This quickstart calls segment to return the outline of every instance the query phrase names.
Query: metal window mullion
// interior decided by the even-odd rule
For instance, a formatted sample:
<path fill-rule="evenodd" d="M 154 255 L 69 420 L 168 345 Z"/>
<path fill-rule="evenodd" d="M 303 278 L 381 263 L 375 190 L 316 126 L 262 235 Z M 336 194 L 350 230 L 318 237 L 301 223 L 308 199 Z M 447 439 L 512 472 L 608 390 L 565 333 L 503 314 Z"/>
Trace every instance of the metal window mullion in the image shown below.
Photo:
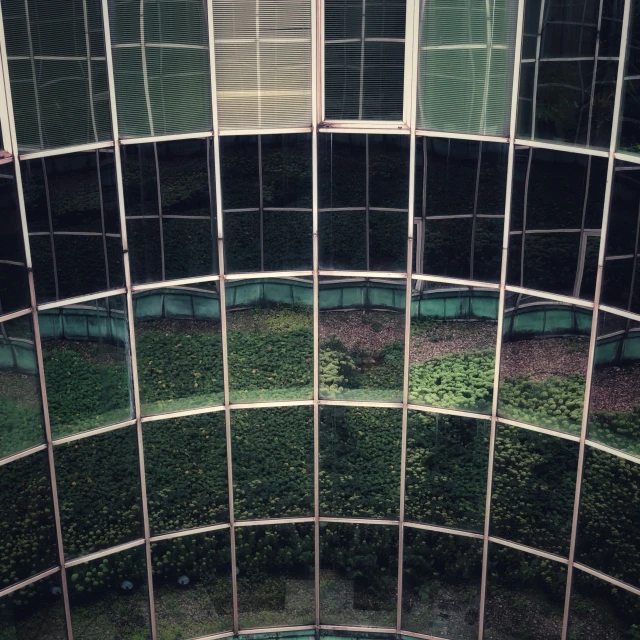
<path fill-rule="evenodd" d="M 603 12 L 603 8 L 604 0 L 600 0 L 598 19 L 596 34 L 596 40 L 594 54 L 593 76 L 590 97 L 588 118 L 587 129 L 586 146 L 589 146 L 591 138 L 591 128 L 593 117 L 594 100 L 597 77 L 597 71 L 599 59 L 600 37 Z M 586 2 L 584 10 L 586 13 Z"/>
<path fill-rule="evenodd" d="M 365 46 L 366 13 L 366 4 L 367 0 L 362 0 L 361 25 L 361 44 L 360 67 L 359 94 L 359 109 L 358 120 L 363 120 L 364 81 Z"/>
<path fill-rule="evenodd" d="M 95 150 L 98 179 L 98 183 L 100 207 L 101 231 L 105 268 L 106 286 L 109 291 L 110 287 L 109 262 L 108 257 L 107 238 L 105 218 L 104 203 L 101 172 L 100 154 L 99 150 Z"/>
<path fill-rule="evenodd" d="M 161 274 L 162 280 L 166 281 L 166 265 L 165 256 L 164 235 L 163 214 L 162 199 L 161 176 L 159 164 L 159 160 L 157 147 L 157 143 L 153 142 L 153 146 L 155 169 L 158 206 L 159 241 L 160 241 Z"/>
<path fill-rule="evenodd" d="M 469 278 L 472 282 L 474 278 L 475 243 L 476 230 L 477 220 L 478 202 L 480 186 L 480 180 L 482 156 L 482 151 L 483 147 L 482 142 L 479 145 L 478 159 L 476 175 L 476 180 L 474 198 L 474 204 L 472 220 L 471 238 Z"/>
<path fill-rule="evenodd" d="M 263 182 L 262 150 L 262 137 L 259 133 L 257 137 L 258 153 L 258 167 L 259 189 L 259 228 L 260 250 L 261 271 L 264 272 L 265 268 L 264 253 L 264 205 Z"/>
<path fill-rule="evenodd" d="M 55 245 L 53 223 L 51 206 L 46 163 L 44 158 L 41 159 L 44 186 L 47 209 L 47 218 L 49 231 L 52 260 L 55 294 L 56 300 L 60 300 L 60 295 Z M 22 183 L 20 178 L 20 186 L 22 189 Z"/>
<path fill-rule="evenodd" d="M 2 22 L 0 18 L 0 40 L 3 44 L 0 48 L 0 132 L 4 150 L 10 154 L 14 154 L 10 124 L 9 123 L 10 115 L 9 117 L 10 110 L 9 106 L 10 98 L 10 81 L 8 73 L 8 66 L 5 61 L 4 30 Z"/>
<path fill-rule="evenodd" d="M 524 287 L 524 274 L 525 252 L 525 244 L 527 229 L 526 230 L 527 220 L 528 198 L 528 194 L 531 171 L 533 148 L 529 148 L 528 154 L 527 167 L 524 190 L 524 197 L 522 223 L 520 255 L 520 275 L 519 279 L 520 283 L 520 287 Z M 513 170 L 511 176 L 509 179 L 513 181 Z M 507 233 L 510 233 L 510 229 L 508 229 Z M 511 143 L 510 148 L 509 152 L 511 152 Z"/>
<path fill-rule="evenodd" d="M 369 194 L 370 178 L 369 173 L 370 173 L 369 150 L 369 135 L 365 133 L 365 226 L 366 232 L 365 237 L 366 249 L 365 247 L 366 255 L 366 270 L 370 271 L 370 198 Z"/>
<path fill-rule="evenodd" d="M 603 207 L 602 228 L 594 299 L 594 303 L 585 386 L 582 421 L 579 448 L 578 463 L 568 564 L 562 631 L 562 640 L 567 640 L 569 618 L 578 524 L 586 445 L 591 387 L 597 342 L 599 314 L 599 307 L 602 290 L 605 255 L 615 164 L 615 152 L 617 145 L 620 122 L 627 44 L 632 0 L 625 0 L 622 26 L 612 127 L 610 141 L 606 183 Z"/>
<path fill-rule="evenodd" d="M 114 143 L 114 156 L 119 216 L 123 255 L 123 269 L 125 281 L 127 310 L 127 325 L 130 353 L 130 369 L 132 382 L 134 411 L 137 438 L 142 512 L 143 518 L 144 544 L 147 574 L 147 591 L 149 602 L 149 611 L 151 640 L 157 640 L 155 613 L 154 591 L 146 481 L 138 372 L 134 325 L 135 321 L 126 218 L 122 164 L 120 149 L 115 86 L 108 4 L 108 0 L 102 0 L 102 16 L 104 33 L 111 120 Z M 141 22 L 143 18 L 141 5 Z"/>
<path fill-rule="evenodd" d="M 91 119 L 94 136 L 96 143 L 98 140 L 98 136 L 96 123 L 92 76 L 92 68 L 91 64 L 92 60 L 91 55 L 90 41 L 87 10 L 87 0 L 82 0 L 83 14 L 83 21 L 85 36 L 85 43 L 87 55 L 86 57 L 87 65 L 87 78 Z"/>
<path fill-rule="evenodd" d="M 517 123 L 517 113 L 524 16 L 525 0 L 518 0 L 518 7 L 514 57 L 514 66 L 511 101 L 510 126 L 505 201 L 505 216 L 503 232 L 502 255 L 499 297 L 494 376 L 487 477 L 487 486 L 485 506 L 485 517 L 483 533 L 483 545 L 478 634 L 478 639 L 483 640 L 485 617 L 488 565 L 493 471 L 497 425 L 498 401 L 506 287 L 508 249 L 515 157 L 515 135 Z"/>
<path fill-rule="evenodd" d="M 28 0 L 24 0 L 25 20 L 29 50 L 29 56 L 32 75 L 36 112 L 40 144 L 40 148 L 44 147 L 44 142 L 42 122 L 40 107 L 38 87 L 36 77 L 36 72 L 32 38 L 30 17 L 28 4 Z M 16 139 L 15 146 L 16 152 L 18 148 L 17 141 Z"/>
<path fill-rule="evenodd" d="M 637 212 L 636 231 L 634 241 L 634 251 L 632 263 L 632 272 L 628 298 L 626 308 L 627 311 L 631 311 L 634 294 L 634 290 L 636 277 L 636 272 L 638 260 L 638 253 L 640 238 L 640 203 Z"/>
<path fill-rule="evenodd" d="M 530 138 L 535 140 L 536 113 L 537 103 L 537 94 L 539 71 L 541 52 L 541 44 L 542 32 L 544 24 L 545 4 L 545 0 L 541 0 L 540 5 L 540 11 L 536 45 L 536 53 L 534 71 L 532 106 L 531 123 L 531 133 Z M 519 55 L 513 63 L 520 65 Z M 518 46 L 518 35 L 516 35 L 516 47 L 521 46 L 521 41 Z M 512 118 L 515 116 L 512 112 Z M 520 41 L 522 37 L 520 34 Z M 514 134 L 510 137 L 513 138 Z"/>

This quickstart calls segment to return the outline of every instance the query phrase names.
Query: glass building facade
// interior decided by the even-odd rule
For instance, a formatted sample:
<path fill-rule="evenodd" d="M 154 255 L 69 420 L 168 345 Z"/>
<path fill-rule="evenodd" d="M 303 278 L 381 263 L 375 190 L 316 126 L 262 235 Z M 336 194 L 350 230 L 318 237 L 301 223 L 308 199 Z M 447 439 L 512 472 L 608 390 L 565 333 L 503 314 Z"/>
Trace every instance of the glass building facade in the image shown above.
<path fill-rule="evenodd" d="M 0 640 L 211 640 L 232 636 L 414 637 L 429 640 L 627 640 L 640 637 L 640 100 L 640 0 L 0 0 Z"/>

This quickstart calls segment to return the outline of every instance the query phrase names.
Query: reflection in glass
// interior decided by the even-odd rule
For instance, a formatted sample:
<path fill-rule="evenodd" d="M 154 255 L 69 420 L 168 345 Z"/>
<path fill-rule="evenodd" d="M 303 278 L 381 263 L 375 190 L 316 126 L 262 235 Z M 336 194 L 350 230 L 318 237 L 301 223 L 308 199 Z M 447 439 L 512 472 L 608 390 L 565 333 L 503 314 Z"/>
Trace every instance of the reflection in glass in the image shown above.
<path fill-rule="evenodd" d="M 565 565 L 517 550 L 490 543 L 485 616 L 485 626 L 484 639 L 489 640 L 560 640 L 562 632 L 562 624 L 567 570 Z"/>
<path fill-rule="evenodd" d="M 239 624 L 241 629 L 314 624 L 315 619 L 315 590 L 314 570 L 315 564 L 314 543 L 314 524 L 241 527 L 236 530 L 236 540 Z"/>
<path fill-rule="evenodd" d="M 330 399 L 389 401 L 401 401 L 403 383 L 406 287 L 403 283 L 373 281 L 356 279 L 344 280 L 321 278 L 319 295 L 320 381 L 320 397 Z"/>
<path fill-rule="evenodd" d="M 482 540 L 405 528 L 403 575 L 402 629 L 443 638 L 454 638 L 458 640 L 476 640 L 478 636 L 478 626 L 480 602 L 480 588 L 482 564 Z"/>
<path fill-rule="evenodd" d="M 32 254 L 36 294 L 39 303 L 95 293 L 124 286 L 124 278 L 114 154 L 112 148 L 88 152 L 69 154 L 23 161 L 21 166 L 27 223 Z"/>
<path fill-rule="evenodd" d="M 601 310 L 598 317 L 598 336 L 596 344 L 590 399 L 588 430 L 588 439 L 640 456 L 640 323 Z"/>
<path fill-rule="evenodd" d="M 402 412 L 398 409 L 323 406 L 320 415 L 320 515 L 338 517 L 397 518 L 399 513 L 401 462 Z"/>
<path fill-rule="evenodd" d="M 409 140 L 407 136 L 354 134 L 324 134 L 318 139 L 319 241 L 319 264 L 321 269 L 342 270 L 406 271 L 409 166 Z"/>
<path fill-rule="evenodd" d="M 137 433 L 135 425 L 61 445 L 55 448 L 55 464 L 65 555 L 67 559 L 81 556 L 133 540 L 143 535 L 139 470 L 138 465 Z"/>
<path fill-rule="evenodd" d="M 440 276 L 497 282 L 500 278 L 503 236 L 507 161 L 507 144 L 502 144 L 439 138 L 418 137 L 416 143 L 416 168 L 415 215 L 421 218 L 415 244 L 423 243 L 422 264 L 416 265 L 416 272 Z"/>
<path fill-rule="evenodd" d="M 398 528 L 393 526 L 356 524 L 320 523 L 320 623 L 362 626 L 395 627 L 397 604 L 398 545 Z"/>
<path fill-rule="evenodd" d="M 291 135 L 225 136 L 220 141 L 224 219 L 225 261 L 227 272 L 253 272 L 283 270 L 310 270 L 312 266 L 312 159 L 310 134 L 295 134 Z"/>
<path fill-rule="evenodd" d="M 495 366 L 496 329 L 498 298 L 497 291 L 437 284 L 414 280 L 413 284 L 410 352 L 409 401 L 416 404 L 485 413 L 491 412 Z"/>
<path fill-rule="evenodd" d="M 640 313 L 640 266 L 638 260 L 640 253 L 640 166 L 631 163 L 615 161 L 605 256 L 601 302 L 605 304 L 636 313 Z"/>
<path fill-rule="evenodd" d="M 525 13 L 518 118 L 518 137 L 596 147 L 609 148 L 614 106 L 615 89 L 620 43 L 623 3 L 582 0 L 569 4 L 561 2 L 546 3 L 539 0 L 528 0 Z"/>
<path fill-rule="evenodd" d="M 611 454 L 588 447 L 585 454 L 576 555 L 576 561 L 635 586 L 640 587 L 640 467 L 637 463 L 628 461 Z"/>
<path fill-rule="evenodd" d="M 581 427 L 592 316 L 591 310 L 520 294 L 507 293 L 505 303 L 498 411 L 500 417 L 506 418 L 564 432 L 579 434 Z"/>
<path fill-rule="evenodd" d="M 159 638 L 175 639 L 203 637 L 232 629 L 232 612 L 233 614 L 229 530 L 224 530 L 198 535 L 180 537 L 151 544 L 156 622 Z"/>
<path fill-rule="evenodd" d="M 70 600 L 71 618 L 74 640 L 150 640 L 149 605 L 147 586 L 147 574 L 144 547 L 140 546 L 135 548 L 110 555 L 66 569 Z"/>
<path fill-rule="evenodd" d="M 622 96 L 620 130 L 620 135 L 618 143 L 618 149 L 637 154 L 640 149 L 638 145 L 640 134 L 638 127 L 640 120 L 640 105 L 638 94 L 640 67 L 640 58 L 638 54 L 640 47 L 640 21 L 637 5 L 631 4 L 627 46 L 626 57 L 626 65 L 622 90 Z"/>
<path fill-rule="evenodd" d="M 218 273 L 216 206 L 212 139 L 208 138 L 122 146 L 123 183 L 132 280 L 134 284 L 208 275 Z"/>
<path fill-rule="evenodd" d="M 303 406 L 261 409 L 237 410 L 231 412 L 234 494 L 234 508 L 236 520 L 281 517 L 308 516 L 313 515 L 313 407 Z"/>
<path fill-rule="evenodd" d="M 403 82 L 404 72 L 406 5 L 404 0 L 386 0 L 382 2 L 370 0 L 327 0 L 324 10 L 324 68 L 325 116 L 328 120 L 403 120 Z"/>
<path fill-rule="evenodd" d="M 7 163 L 0 166 L 0 209 L 2 213 L 2 232 L 0 236 L 0 315 L 7 314 L 23 308 L 27 308 L 30 304 L 23 238 L 14 168 L 12 163 Z"/>
<path fill-rule="evenodd" d="M 499 424 L 497 432 L 494 461 L 491 516 L 491 535 L 562 556 L 568 555 L 574 504 L 578 459 L 578 443 L 520 428 Z"/>
<path fill-rule="evenodd" d="M 596 279 L 588 276 L 597 266 L 597 251 L 586 251 L 589 238 L 599 239 L 601 231 L 607 163 L 605 158 L 545 149 L 522 148 L 516 149 L 515 156 L 513 194 L 508 259 L 507 284 L 593 300 Z"/>
<path fill-rule="evenodd" d="M 409 410 L 408 421 L 405 502 L 405 519 L 412 521 L 481 532 L 484 526 L 490 430 L 490 422 L 486 421 Z"/>
<path fill-rule="evenodd" d="M 136 337 L 136 347 L 141 408 L 143 415 L 151 415 L 219 404 L 223 404 L 223 375 L 220 306 L 216 283 L 201 283 L 193 286 L 157 289 L 135 294 L 133 300 L 134 306 Z"/>
<path fill-rule="evenodd" d="M 640 600 L 637 595 L 581 571 L 575 567 L 573 574 L 568 637 L 572 640 L 597 640 L 608 637 L 612 640 L 626 640 L 634 637 L 640 627 Z"/>
<path fill-rule="evenodd" d="M 313 367 L 313 338 L 312 283 L 309 279 L 292 279 L 246 280 L 227 284 L 226 290 L 228 354 L 230 395 L 232 402 L 253 402 L 302 399 L 310 399 L 312 395 Z"/>
<path fill-rule="evenodd" d="M 22 589 L 0 598 L 0 639 L 5 640 L 67 640 L 62 591 L 59 574 L 55 574 L 47 578 L 33 583 Z"/>
<path fill-rule="evenodd" d="M 147 500 L 151 534 L 155 535 L 178 530 L 189 529 L 228 521 L 227 471 L 225 417 L 223 411 L 169 420 L 161 420 L 143 424 L 143 429 Z"/>
<path fill-rule="evenodd" d="M 130 419 L 132 415 L 129 364 L 129 344 L 125 296 L 114 296 L 76 305 L 72 305 L 39 312 L 38 316 L 42 341 L 47 397 L 53 437 L 57 438 Z"/>
<path fill-rule="evenodd" d="M 39 379 L 37 373 L 36 353 L 30 314 L 0 324 L 0 458 L 13 454 L 41 443 L 44 438 Z"/>
<path fill-rule="evenodd" d="M 4 588 L 58 565 L 58 557 L 47 453 L 40 452 L 0 466 L 0 533 L 0 585 Z"/>

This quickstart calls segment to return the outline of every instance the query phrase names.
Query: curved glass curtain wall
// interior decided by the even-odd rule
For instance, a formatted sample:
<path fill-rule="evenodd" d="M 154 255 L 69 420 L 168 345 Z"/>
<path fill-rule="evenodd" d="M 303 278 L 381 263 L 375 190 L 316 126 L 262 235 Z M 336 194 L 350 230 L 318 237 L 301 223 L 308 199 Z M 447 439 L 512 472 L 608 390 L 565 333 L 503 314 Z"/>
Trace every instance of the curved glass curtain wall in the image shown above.
<path fill-rule="evenodd" d="M 634 638 L 640 630 L 640 391 L 640 193 L 635 85 L 640 5 L 636 0 L 557 2 L 344 1 L 158 2 L 2 0 L 9 113 L 0 112 L 5 145 L 0 168 L 0 640 L 182 640 L 248 633 L 291 636 L 400 635 L 458 640 L 577 640 Z M 340 129 L 353 120 L 366 122 L 367 129 Z"/>

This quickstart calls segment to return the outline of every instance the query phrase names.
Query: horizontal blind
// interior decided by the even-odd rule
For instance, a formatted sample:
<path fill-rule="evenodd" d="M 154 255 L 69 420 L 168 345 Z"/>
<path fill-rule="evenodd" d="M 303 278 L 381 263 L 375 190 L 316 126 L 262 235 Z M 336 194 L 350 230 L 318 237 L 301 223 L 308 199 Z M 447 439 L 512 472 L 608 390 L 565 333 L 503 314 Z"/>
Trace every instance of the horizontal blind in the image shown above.
<path fill-rule="evenodd" d="M 402 120 L 403 112 L 406 0 L 325 0 L 325 118 L 331 120 Z"/>
<path fill-rule="evenodd" d="M 427 0 L 423 8 L 420 29 L 420 43 L 418 109 L 417 124 L 419 129 L 491 135 L 507 135 L 509 127 L 514 49 L 517 14 L 517 2 L 507 0 Z"/>
<path fill-rule="evenodd" d="M 140 137 L 206 131 L 212 129 L 211 96 L 208 33 L 206 5 L 200 0 L 109 0 L 114 70 L 119 128 L 121 137 Z"/>
<path fill-rule="evenodd" d="M 24 152 L 103 141 L 111 138 L 108 86 L 100 7 L 99 3 L 89 0 L 3 0 L 3 16 L 9 72 L 19 152 Z"/>
<path fill-rule="evenodd" d="M 312 95 L 311 0 L 213 0 L 218 117 L 221 129 L 264 128 L 310 126 L 312 119 Z"/>

